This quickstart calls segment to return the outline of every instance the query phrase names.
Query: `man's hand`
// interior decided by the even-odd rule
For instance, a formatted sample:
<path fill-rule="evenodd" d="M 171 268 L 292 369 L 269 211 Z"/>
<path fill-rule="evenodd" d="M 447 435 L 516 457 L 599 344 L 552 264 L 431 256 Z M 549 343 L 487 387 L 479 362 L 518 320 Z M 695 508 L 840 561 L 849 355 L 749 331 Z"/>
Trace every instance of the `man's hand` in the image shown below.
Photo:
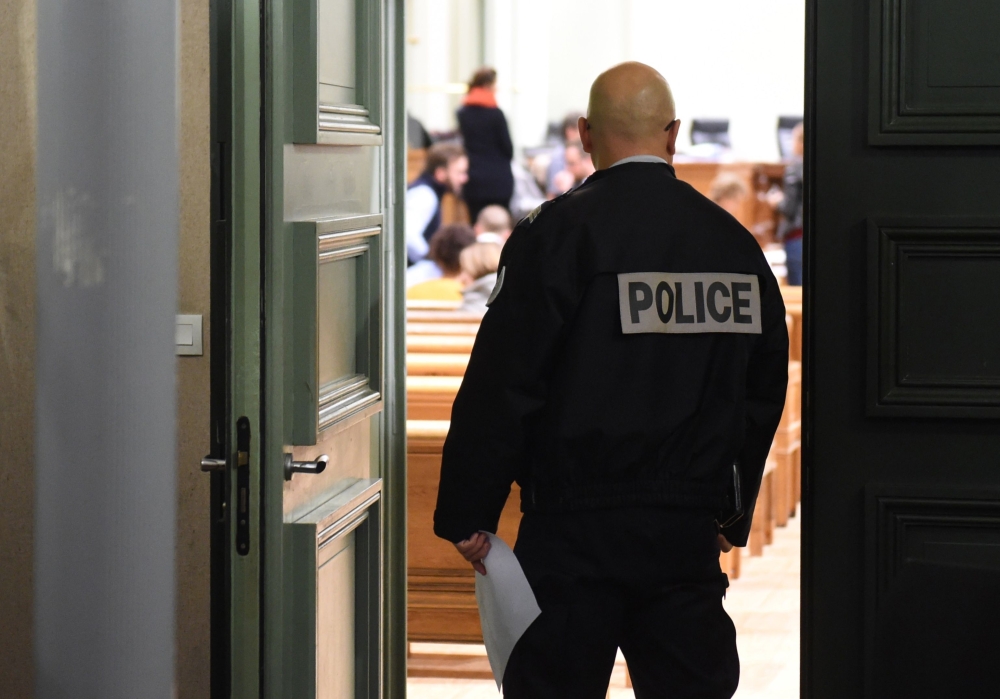
<path fill-rule="evenodd" d="M 721 532 L 718 536 L 718 541 L 721 552 L 727 553 L 731 551 L 734 547 L 726 538 Z"/>
<path fill-rule="evenodd" d="M 490 548 L 490 544 L 488 536 L 482 532 L 477 532 L 465 540 L 454 544 L 459 553 L 469 562 L 478 573 L 485 576 L 487 573 L 483 560 L 488 555 Z"/>

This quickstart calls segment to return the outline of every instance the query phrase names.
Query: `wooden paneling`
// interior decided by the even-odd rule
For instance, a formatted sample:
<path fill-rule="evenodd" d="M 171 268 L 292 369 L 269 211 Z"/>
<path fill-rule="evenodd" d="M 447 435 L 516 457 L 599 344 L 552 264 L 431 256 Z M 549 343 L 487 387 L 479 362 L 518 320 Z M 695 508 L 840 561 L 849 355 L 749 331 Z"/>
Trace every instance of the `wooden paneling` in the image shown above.
<path fill-rule="evenodd" d="M 996 37 L 1000 31 L 1000 6 L 993 0 L 870 0 L 869 141 L 875 145 L 1000 145 L 1000 57 L 997 53 Z"/>
<path fill-rule="evenodd" d="M 996 340 L 996 318 L 1000 317 L 1000 221 L 924 220 L 869 221 L 869 330 L 868 409 L 870 414 L 899 416 L 995 418 L 1000 416 L 1000 347 Z"/>
<path fill-rule="evenodd" d="M 942 489 L 871 486 L 867 492 L 867 576 L 865 588 L 866 697 L 905 696 L 986 696 L 995 682 L 994 669 L 962 649 L 973 641 L 980 648 L 992 648 L 996 625 L 1000 620 L 1000 605 L 996 593 L 1000 580 L 1000 493 L 957 491 L 949 496 Z M 934 643 L 927 643 L 927 631 L 933 634 Z"/>

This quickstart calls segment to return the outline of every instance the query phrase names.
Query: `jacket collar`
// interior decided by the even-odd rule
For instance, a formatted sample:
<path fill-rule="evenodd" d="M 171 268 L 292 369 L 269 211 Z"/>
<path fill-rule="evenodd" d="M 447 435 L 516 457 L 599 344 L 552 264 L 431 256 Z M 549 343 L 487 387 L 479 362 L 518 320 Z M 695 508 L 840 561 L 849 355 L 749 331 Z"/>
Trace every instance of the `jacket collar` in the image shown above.
<path fill-rule="evenodd" d="M 649 155 L 637 155 L 633 156 L 627 157 L 613 163 L 610 167 L 614 167 L 625 164 L 634 162 L 655 163 L 669 164 L 666 160 L 657 156 Z"/>
<path fill-rule="evenodd" d="M 613 172 L 623 172 L 632 168 L 620 168 L 617 166 L 638 164 L 647 165 L 665 165 L 669 173 L 672 177 L 676 178 L 676 173 L 674 167 L 665 160 L 656 156 L 641 155 L 637 156 L 632 156 L 618 161 L 611 166 L 597 171 L 588 177 L 586 182 L 604 178 Z"/>

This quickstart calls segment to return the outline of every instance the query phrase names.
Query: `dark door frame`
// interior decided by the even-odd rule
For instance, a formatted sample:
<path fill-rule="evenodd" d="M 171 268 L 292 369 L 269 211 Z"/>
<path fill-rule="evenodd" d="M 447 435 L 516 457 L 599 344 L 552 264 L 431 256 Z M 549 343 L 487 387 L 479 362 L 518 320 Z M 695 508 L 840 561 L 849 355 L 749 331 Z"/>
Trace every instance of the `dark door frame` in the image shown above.
<path fill-rule="evenodd" d="M 815 185 L 816 102 L 816 43 L 818 35 L 817 0 L 806 0 L 805 55 L 804 135 L 805 141 L 803 169 L 804 202 L 802 334 L 801 423 L 801 499 L 800 582 L 800 696 L 806 699 L 813 696 L 808 658 L 812 651 L 812 628 L 811 608 L 813 573 L 810 558 L 804 554 L 811 548 L 813 538 L 812 499 L 812 425 L 811 398 L 813 383 L 812 359 L 813 337 L 813 319 L 811 286 L 814 275 L 813 242 L 812 232 L 815 228 L 813 205 Z"/>
<path fill-rule="evenodd" d="M 232 415 L 228 377 L 231 364 L 230 297 L 232 223 L 230 209 L 232 198 L 231 180 L 232 108 L 232 0 L 210 0 L 211 223 L 210 244 L 210 457 L 228 461 Z M 217 699 L 228 699 L 230 695 L 231 610 L 230 605 L 230 526 L 227 509 L 229 480 L 225 472 L 213 471 L 210 476 L 210 649 L 211 696 Z"/>

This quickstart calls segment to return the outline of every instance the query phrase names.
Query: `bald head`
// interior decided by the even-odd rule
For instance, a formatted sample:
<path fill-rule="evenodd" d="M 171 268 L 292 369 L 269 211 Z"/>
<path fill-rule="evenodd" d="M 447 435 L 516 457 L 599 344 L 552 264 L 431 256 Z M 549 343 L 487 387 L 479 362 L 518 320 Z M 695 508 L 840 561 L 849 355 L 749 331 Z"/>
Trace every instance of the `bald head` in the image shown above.
<path fill-rule="evenodd" d="M 627 62 L 615 66 L 598 76 L 591 88 L 587 117 L 581 121 L 581 133 L 585 148 L 593 154 L 596 167 L 600 169 L 612 165 L 616 160 L 633 155 L 649 154 L 672 160 L 677 131 L 676 113 L 672 91 L 663 76 L 650 66 L 636 62 Z"/>

